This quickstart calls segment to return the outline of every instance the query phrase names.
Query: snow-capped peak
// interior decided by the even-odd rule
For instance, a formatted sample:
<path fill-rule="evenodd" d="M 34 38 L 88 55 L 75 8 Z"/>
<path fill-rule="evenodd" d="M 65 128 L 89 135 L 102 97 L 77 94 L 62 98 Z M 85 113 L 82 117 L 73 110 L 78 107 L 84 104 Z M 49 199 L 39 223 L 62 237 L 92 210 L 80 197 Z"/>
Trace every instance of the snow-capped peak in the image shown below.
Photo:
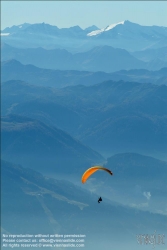
<path fill-rule="evenodd" d="M 94 36 L 106 31 L 108 31 L 112 29 L 118 25 L 123 24 L 124 24 L 125 21 L 124 21 L 114 24 L 109 25 L 105 28 L 101 28 L 103 29 L 93 31 L 87 34 L 87 36 Z"/>
<path fill-rule="evenodd" d="M 11 34 L 9 33 L 0 33 L 0 36 L 9 36 Z"/>
<path fill-rule="evenodd" d="M 107 31 L 114 28 L 115 27 L 120 24 L 124 24 L 125 21 L 121 21 L 123 22 L 120 22 L 116 24 L 112 24 L 106 27 L 105 30 L 106 31 Z"/>

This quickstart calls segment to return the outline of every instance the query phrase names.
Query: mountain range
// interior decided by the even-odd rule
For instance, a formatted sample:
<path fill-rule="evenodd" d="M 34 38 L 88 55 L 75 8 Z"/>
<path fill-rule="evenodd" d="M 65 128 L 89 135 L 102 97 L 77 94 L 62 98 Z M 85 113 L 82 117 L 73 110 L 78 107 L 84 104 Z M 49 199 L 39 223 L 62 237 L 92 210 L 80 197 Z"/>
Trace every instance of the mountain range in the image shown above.
<path fill-rule="evenodd" d="M 120 81 L 118 80 L 146 83 L 153 83 L 159 85 L 163 84 L 167 85 L 167 68 L 163 68 L 157 71 L 140 70 L 127 70 L 129 71 L 124 70 L 111 73 L 99 72 L 82 71 L 70 70 L 58 70 L 42 69 L 30 64 L 28 65 L 24 65 L 17 61 L 13 59 L 11 60 L 1 62 L 1 78 L 2 82 L 13 80 L 20 80 L 25 81 L 36 86 L 54 87 L 57 88 L 76 85 L 83 85 L 88 86 L 92 85 L 109 80 Z"/>
<path fill-rule="evenodd" d="M 122 49 L 115 49 L 110 46 L 102 46 L 96 47 L 87 52 L 73 54 L 64 49 L 60 49 L 48 50 L 42 48 L 22 49 L 15 48 L 5 44 L 1 46 L 2 48 L 1 60 L 4 61 L 12 59 L 15 59 L 19 61 L 24 64 L 32 64 L 38 67 L 47 69 L 70 70 L 79 70 L 94 71 L 98 71 L 111 72 L 123 69 L 147 68 L 147 64 L 135 58 L 126 51 Z"/>
<path fill-rule="evenodd" d="M 48 50 L 42 48 L 38 48 L 20 49 L 12 47 L 6 44 L 2 44 L 1 60 L 4 61 L 8 60 L 15 59 L 19 61 L 23 64 L 32 64 L 38 67 L 47 69 L 68 70 L 93 71 L 93 72 L 97 71 L 112 72 L 120 70 L 141 69 L 145 69 L 150 68 L 154 70 L 158 69 L 157 70 L 167 66 L 167 62 L 163 62 L 159 64 L 153 63 L 152 61 L 148 63 L 138 60 L 125 50 L 112 48 L 111 46 L 102 46 L 96 47 L 89 51 L 80 53 L 73 54 L 65 50 L 60 49 Z"/>
<path fill-rule="evenodd" d="M 56 26 L 50 25 L 45 23 L 31 24 L 23 24 L 6 28 L 3 30 L 1 32 L 2 41 L 7 43 L 12 46 L 28 48 L 29 47 L 44 47 L 48 49 L 62 48 L 66 49 L 70 51 L 77 52 L 85 51 L 91 49 L 96 46 L 105 45 L 112 46 L 116 48 L 120 48 L 125 49 L 129 51 L 133 51 L 142 50 L 149 48 L 160 48 L 166 46 L 167 42 L 167 27 L 153 26 L 144 26 L 125 20 L 127 21 L 120 22 L 116 24 L 112 24 L 102 29 L 98 28 L 94 25 L 83 30 L 83 29 L 78 26 L 68 28 L 64 28 L 60 29 Z"/>
<path fill-rule="evenodd" d="M 164 85 L 159 86 L 152 84 L 118 81 L 120 82 L 108 81 L 104 82 L 87 87 L 80 85 L 58 89 L 55 88 L 39 87 L 23 82 L 19 81 L 10 81 L 2 83 L 2 113 L 4 116 L 12 114 L 22 115 L 39 120 L 50 126 L 55 126 L 65 131 L 85 144 L 97 151 L 101 154 L 109 156 L 115 153 L 128 152 L 134 152 L 156 156 L 158 158 L 165 157 L 167 148 L 166 119 L 167 112 L 166 108 L 167 104 L 167 87 Z"/>

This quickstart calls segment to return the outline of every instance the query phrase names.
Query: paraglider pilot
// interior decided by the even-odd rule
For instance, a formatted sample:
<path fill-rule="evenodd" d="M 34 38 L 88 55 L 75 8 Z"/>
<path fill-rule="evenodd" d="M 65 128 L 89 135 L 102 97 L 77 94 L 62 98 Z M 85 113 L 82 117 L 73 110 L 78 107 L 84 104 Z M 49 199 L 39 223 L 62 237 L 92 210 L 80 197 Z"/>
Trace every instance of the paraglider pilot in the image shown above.
<path fill-rule="evenodd" d="M 99 204 L 102 200 L 101 196 L 98 200 L 98 202 Z"/>

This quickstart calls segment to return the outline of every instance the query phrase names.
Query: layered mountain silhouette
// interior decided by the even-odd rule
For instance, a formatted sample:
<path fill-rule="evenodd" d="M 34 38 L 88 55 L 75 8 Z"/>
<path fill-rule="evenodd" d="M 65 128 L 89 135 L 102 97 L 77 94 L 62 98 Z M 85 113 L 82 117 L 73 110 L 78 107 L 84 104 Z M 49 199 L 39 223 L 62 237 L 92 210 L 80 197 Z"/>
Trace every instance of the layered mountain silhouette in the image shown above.
<path fill-rule="evenodd" d="M 111 72 L 123 69 L 128 69 L 135 68 L 133 69 L 141 68 L 145 68 L 147 67 L 146 63 L 141 61 L 137 59 L 131 55 L 125 50 L 112 48 L 111 46 L 102 46 L 96 47 L 87 52 L 73 54 L 67 51 L 68 50 L 61 49 L 47 50 L 43 48 L 37 48 L 21 49 L 15 48 L 5 44 L 2 44 L 2 61 L 6 60 L 15 59 L 19 61 L 24 64 L 32 64 L 38 67 L 49 69 L 68 70 L 77 70 L 98 71 Z"/>
<path fill-rule="evenodd" d="M 167 136 L 166 131 L 166 113 L 167 115 L 166 104 L 167 88 L 165 85 L 159 86 L 151 84 L 119 81 L 120 82 L 108 81 L 88 87 L 80 85 L 58 89 L 54 89 L 43 87 L 36 87 L 20 81 L 11 81 L 2 83 L 2 115 L 17 114 L 37 119 L 52 126 L 57 126 L 81 141 L 85 144 L 93 148 L 99 152 L 109 156 L 115 153 L 126 152 L 137 152 L 156 156 L 158 158 L 164 158 L 167 146 L 166 141 Z"/>
<path fill-rule="evenodd" d="M 142 69 L 134 70 L 126 70 L 118 71 L 113 73 L 97 72 L 69 70 L 54 70 L 38 68 L 33 65 L 23 65 L 18 61 L 11 59 L 12 60 L 5 61 L 1 63 L 1 76 L 2 82 L 12 80 L 19 80 L 26 81 L 31 84 L 38 86 L 54 87 L 58 88 L 68 86 L 79 85 L 83 85 L 88 86 L 108 80 L 112 80 L 117 81 L 121 80 L 126 81 L 133 81 L 145 83 L 152 83 L 160 85 L 163 84 L 167 85 L 167 67 L 157 71 L 150 71 Z"/>
<path fill-rule="evenodd" d="M 124 49 L 120 49 L 114 48 L 110 46 L 101 46 L 95 47 L 87 52 L 77 53 L 73 54 L 64 49 L 57 49 L 47 50 L 43 48 L 29 48 L 27 49 L 15 48 L 3 43 L 1 47 L 2 48 L 1 59 L 3 61 L 14 59 L 19 61 L 23 64 L 33 64 L 34 66 L 43 68 L 47 69 L 66 70 L 94 71 L 92 72 L 101 71 L 108 73 L 121 70 L 139 69 L 158 70 L 167 66 L 167 62 L 155 57 L 154 59 L 148 62 L 143 61 L 136 58 Z"/>

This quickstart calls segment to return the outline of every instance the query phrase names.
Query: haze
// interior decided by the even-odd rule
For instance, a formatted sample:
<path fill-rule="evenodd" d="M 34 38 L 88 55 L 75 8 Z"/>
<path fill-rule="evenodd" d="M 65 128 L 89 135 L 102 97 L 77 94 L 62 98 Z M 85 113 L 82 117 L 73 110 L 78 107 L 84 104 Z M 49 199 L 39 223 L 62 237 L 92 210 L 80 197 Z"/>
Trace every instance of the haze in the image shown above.
<path fill-rule="evenodd" d="M 34 1 L 1 1 L 1 30 L 7 27 L 11 27 L 13 25 L 19 25 L 26 22 L 29 23 L 39 23 L 43 22 L 58 26 L 60 28 L 73 26 L 78 25 L 82 28 L 88 27 L 92 25 L 95 25 L 101 28 L 105 27 L 110 24 L 119 22 L 125 20 L 129 20 L 132 22 L 137 23 L 141 25 L 151 25 L 166 26 L 167 24 L 166 14 L 167 6 L 167 1 L 99 1 Z"/>

